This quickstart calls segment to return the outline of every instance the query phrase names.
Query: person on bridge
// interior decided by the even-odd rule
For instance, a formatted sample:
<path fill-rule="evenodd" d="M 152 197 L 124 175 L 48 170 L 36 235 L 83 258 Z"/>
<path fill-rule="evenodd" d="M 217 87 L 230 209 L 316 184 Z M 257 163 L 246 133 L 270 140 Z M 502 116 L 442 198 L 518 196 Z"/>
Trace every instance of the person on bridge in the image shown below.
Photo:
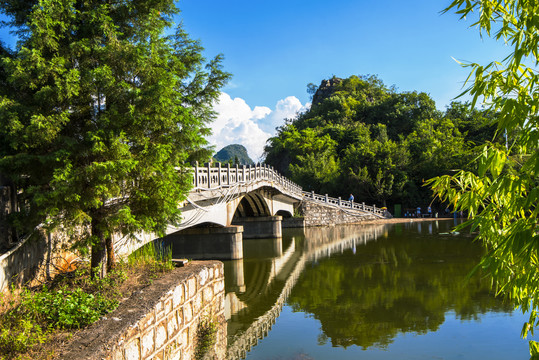
<path fill-rule="evenodd" d="M 354 197 L 353 194 L 350 194 L 350 196 L 348 200 L 348 201 L 353 202 L 354 201 Z"/>

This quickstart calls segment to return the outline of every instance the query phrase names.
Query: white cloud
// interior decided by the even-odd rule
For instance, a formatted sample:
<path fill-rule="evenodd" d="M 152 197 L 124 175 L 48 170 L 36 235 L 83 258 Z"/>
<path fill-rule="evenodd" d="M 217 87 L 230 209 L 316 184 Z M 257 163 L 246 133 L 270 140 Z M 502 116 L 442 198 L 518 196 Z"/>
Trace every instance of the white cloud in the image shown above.
<path fill-rule="evenodd" d="M 249 155 L 255 162 L 260 161 L 266 141 L 269 137 L 275 135 L 275 127 L 282 125 L 285 118 L 292 118 L 296 116 L 297 112 L 305 110 L 308 104 L 304 106 L 295 96 L 290 96 L 284 99 L 278 101 L 273 112 L 270 108 L 262 106 L 256 106 L 252 109 L 243 99 L 239 98 L 232 99 L 227 93 L 221 93 L 217 103 L 214 105 L 214 109 L 218 114 L 212 125 L 213 134 L 208 139 L 211 145 L 215 145 L 217 151 L 226 146 L 232 144 L 240 144 L 246 147 Z"/>
<path fill-rule="evenodd" d="M 284 99 L 279 100 L 276 105 L 275 110 L 265 118 L 260 121 L 261 126 L 264 130 L 269 132 L 274 135 L 276 127 L 281 126 L 284 122 L 285 118 L 286 119 L 294 118 L 298 112 L 304 111 L 311 104 L 302 105 L 299 99 L 294 96 L 289 96 Z"/>

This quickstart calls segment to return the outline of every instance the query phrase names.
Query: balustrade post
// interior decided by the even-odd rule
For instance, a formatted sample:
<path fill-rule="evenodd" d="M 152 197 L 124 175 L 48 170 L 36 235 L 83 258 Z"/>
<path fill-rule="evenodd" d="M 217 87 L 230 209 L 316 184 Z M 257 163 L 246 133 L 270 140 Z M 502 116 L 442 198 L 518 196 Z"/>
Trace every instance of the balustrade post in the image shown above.
<path fill-rule="evenodd" d="M 362 210 L 365 210 L 365 202 L 362 202 Z"/>
<path fill-rule="evenodd" d="M 206 164 L 207 172 L 208 184 L 208 188 L 211 188 L 211 163 L 209 162 L 207 163 Z"/>
<path fill-rule="evenodd" d="M 330 202 L 328 200 L 328 194 L 325 194 L 325 203 L 326 203 Z"/>
<path fill-rule="evenodd" d="M 313 191 L 312 190 L 311 195 L 312 199 L 315 200 L 315 192 Z"/>
<path fill-rule="evenodd" d="M 338 206 L 341 207 L 341 197 L 339 197 L 338 200 Z"/>
<path fill-rule="evenodd" d="M 240 165 L 236 164 L 236 179 L 235 181 L 236 183 L 240 181 L 239 178 L 239 166 Z"/>
<path fill-rule="evenodd" d="M 196 189 L 199 185 L 198 180 L 199 173 L 198 175 L 198 161 L 196 161 L 195 164 L 195 169 L 194 174 L 195 180 L 194 185 Z"/>
<path fill-rule="evenodd" d="M 246 165 L 242 165 L 243 169 L 243 182 L 246 182 Z"/>
<path fill-rule="evenodd" d="M 219 162 L 218 165 L 218 185 L 221 186 L 221 162 Z"/>
<path fill-rule="evenodd" d="M 376 206 L 377 205 L 373 204 L 373 213 L 376 214 Z"/>
<path fill-rule="evenodd" d="M 229 162 L 227 165 L 227 185 L 230 185 L 230 177 L 231 167 Z"/>

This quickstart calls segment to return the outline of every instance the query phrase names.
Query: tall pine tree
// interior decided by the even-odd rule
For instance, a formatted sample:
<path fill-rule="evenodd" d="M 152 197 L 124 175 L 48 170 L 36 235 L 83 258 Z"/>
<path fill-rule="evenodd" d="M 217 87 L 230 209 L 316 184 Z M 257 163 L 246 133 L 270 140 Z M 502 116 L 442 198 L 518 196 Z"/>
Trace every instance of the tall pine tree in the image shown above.
<path fill-rule="evenodd" d="M 229 75 L 221 70 L 220 55 L 206 64 L 200 44 L 190 39 L 180 26 L 173 30 L 173 18 L 179 11 L 172 0 L 0 0 L 0 10 L 12 20 L 8 24 L 15 29 L 19 39 L 16 49 L 1 52 L 0 72 L 9 90 L 0 93 L 0 173 L 9 178 L 22 190 L 19 201 L 24 204 L 16 223 L 29 224 L 44 223 L 51 228 L 60 225 L 70 228 L 79 225 L 89 230 L 78 243 L 80 249 L 91 247 L 91 267 L 102 276 L 114 263 L 113 233 L 131 234 L 138 231 L 163 231 L 168 223 L 180 221 L 178 205 L 184 199 L 191 185 L 190 176 L 183 163 L 192 156 L 200 156 L 207 144 L 203 137 L 209 133 L 208 124 L 214 116 L 211 106 Z"/>

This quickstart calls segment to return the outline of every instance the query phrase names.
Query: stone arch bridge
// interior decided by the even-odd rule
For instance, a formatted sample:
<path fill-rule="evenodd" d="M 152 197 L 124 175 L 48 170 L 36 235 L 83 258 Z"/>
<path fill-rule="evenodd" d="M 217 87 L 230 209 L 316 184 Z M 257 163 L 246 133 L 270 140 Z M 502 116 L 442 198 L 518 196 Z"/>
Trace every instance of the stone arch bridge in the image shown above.
<path fill-rule="evenodd" d="M 304 191 L 301 187 L 281 175 L 272 168 L 264 164 L 253 166 L 222 166 L 219 162 L 216 167 L 209 164 L 202 166 L 195 165 L 191 170 L 193 174 L 193 188 L 190 192 L 188 198 L 181 206 L 183 221 L 177 226 L 169 226 L 166 231 L 166 236 L 161 239 L 165 245 L 172 246 L 174 255 L 183 257 L 207 259 L 237 259 L 243 257 L 242 238 L 265 238 L 282 237 L 282 227 L 298 227 L 359 222 L 368 219 L 384 217 L 381 209 L 361 203 L 352 202 Z M 129 253 L 143 244 L 156 239 L 155 234 L 138 234 L 135 240 L 117 239 L 119 254 Z M 301 207 L 305 217 L 293 217 Z M 330 223 L 325 223 L 328 219 L 332 219 Z"/>
<path fill-rule="evenodd" d="M 183 221 L 177 226 L 169 226 L 166 231 L 166 236 L 160 239 L 155 233 L 139 233 L 129 237 L 114 236 L 116 253 L 120 256 L 125 256 L 145 244 L 158 239 L 165 245 L 170 244 L 173 248 L 174 255 L 188 258 L 239 259 L 243 257 L 242 239 L 259 237 L 274 238 L 281 237 L 283 226 L 298 227 L 357 222 L 367 219 L 384 217 L 379 208 L 307 192 L 266 165 L 225 167 L 218 165 L 195 166 L 191 169 L 193 176 L 193 188 L 184 204 L 180 204 L 183 214 Z M 68 241 L 65 233 L 58 231 L 47 235 L 40 231 L 35 241 L 28 241 L 33 237 L 27 237 L 16 244 L 8 244 L 11 249 L 0 255 L 0 290 L 6 287 L 14 276 L 22 283 L 41 276 L 36 275 L 44 270 L 48 275 L 48 270 L 55 261 L 52 257 L 62 259 L 52 250 L 61 248 L 61 244 Z M 15 205 L 8 187 L 0 186 L 0 208 L 5 209 L 0 215 L 0 231 L 2 228 L 3 218 Z M 305 218 L 292 217 L 296 210 L 301 207 L 304 211 Z"/>

